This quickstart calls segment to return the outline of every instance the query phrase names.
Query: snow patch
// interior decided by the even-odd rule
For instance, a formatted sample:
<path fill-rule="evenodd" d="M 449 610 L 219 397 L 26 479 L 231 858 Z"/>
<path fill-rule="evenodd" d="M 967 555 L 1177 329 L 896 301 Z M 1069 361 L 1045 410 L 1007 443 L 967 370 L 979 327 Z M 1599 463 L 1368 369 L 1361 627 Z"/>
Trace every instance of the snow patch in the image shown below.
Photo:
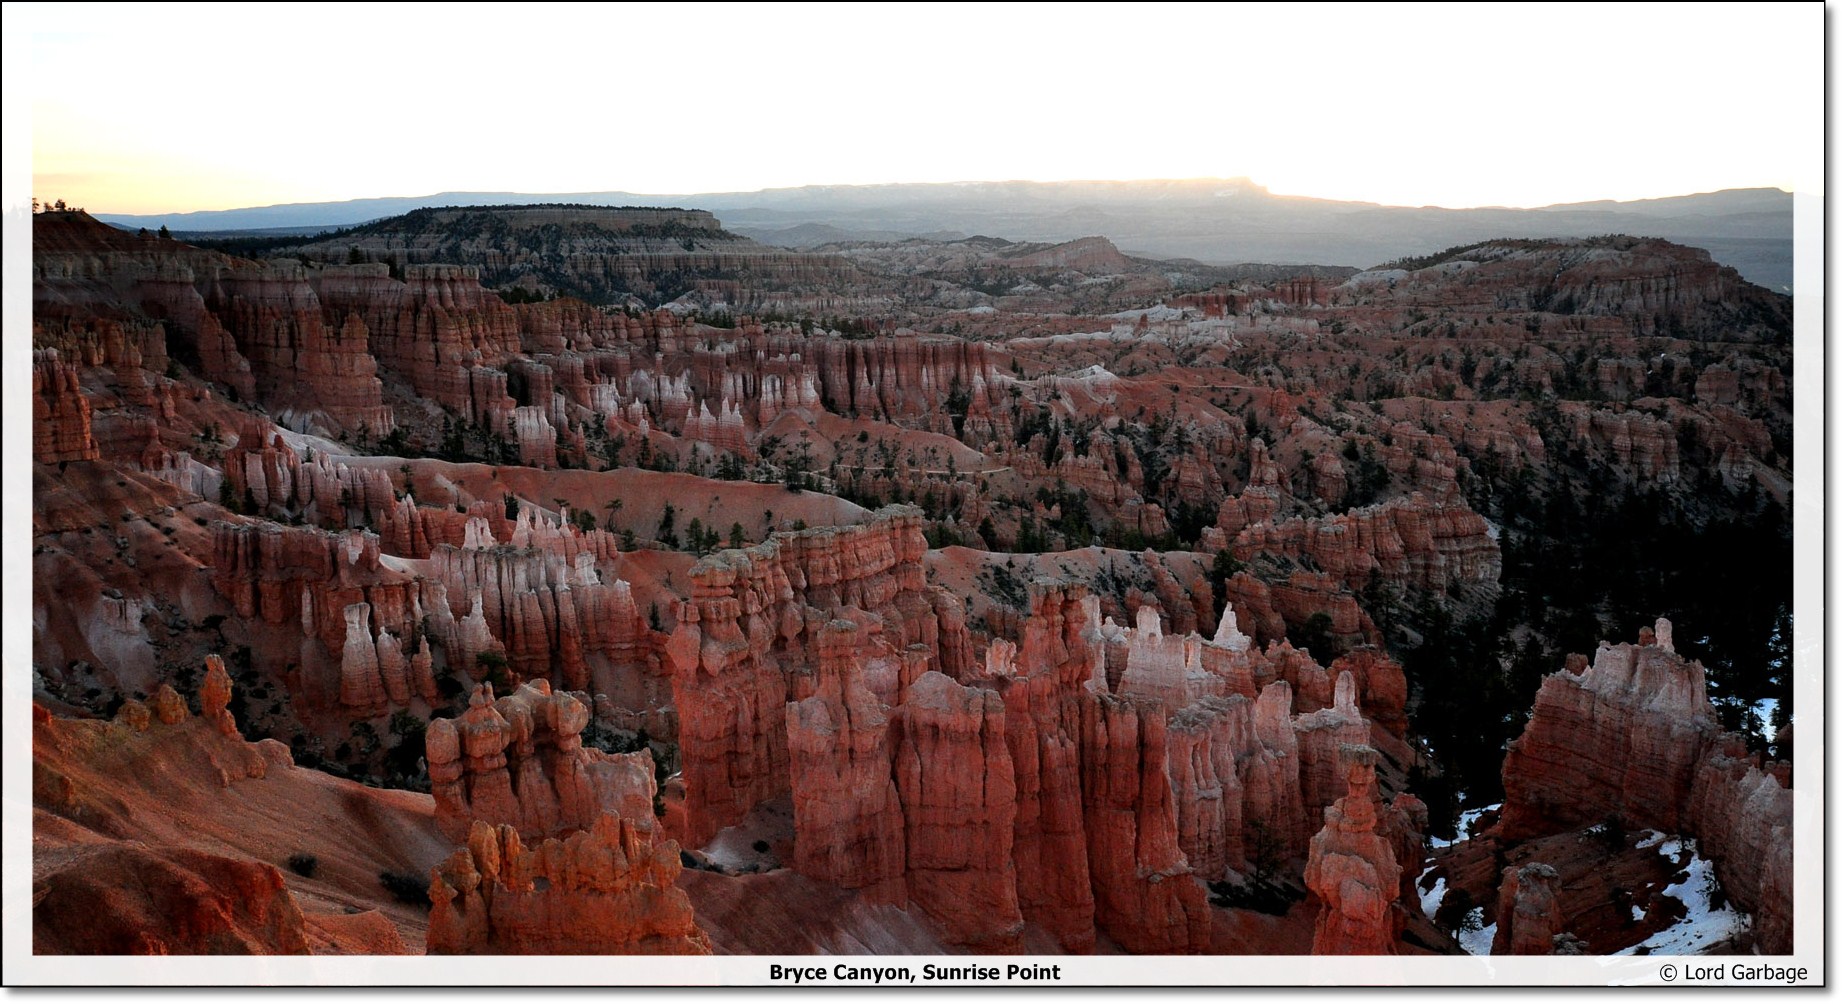
<path fill-rule="evenodd" d="M 1423 890 L 1420 894 L 1422 910 L 1425 916 L 1429 918 L 1434 917 L 1443 901 L 1446 890 L 1446 880 L 1444 876 L 1439 876 L 1430 890 Z M 1416 884 L 1416 888 L 1423 882 L 1425 875 L 1433 869 L 1429 867 L 1423 872 L 1420 880 Z"/>
<path fill-rule="evenodd" d="M 1458 935 L 1459 944 L 1467 953 L 1476 956 L 1490 956 L 1497 925 L 1493 923 L 1486 926 L 1480 926 L 1483 918 L 1483 907 L 1479 906 L 1473 908 L 1467 915 Z"/>
<path fill-rule="evenodd" d="M 1457 835 L 1455 841 L 1449 841 L 1436 837 L 1428 837 L 1428 844 L 1435 848 L 1449 847 L 1454 843 L 1468 839 L 1473 835 L 1472 831 L 1474 826 L 1485 813 L 1501 809 L 1502 802 L 1486 806 L 1465 810 L 1461 813 L 1457 822 Z"/>
<path fill-rule="evenodd" d="M 1656 933 L 1642 943 L 1617 953 L 1623 955 L 1686 955 L 1701 954 L 1714 945 L 1744 933 L 1749 925 L 1749 918 L 1725 903 L 1718 909 L 1713 906 L 1709 893 L 1715 886 L 1712 863 L 1699 855 L 1695 840 L 1671 836 L 1657 844 L 1658 852 L 1675 866 L 1684 852 L 1689 857 L 1682 878 L 1664 889 L 1662 894 L 1676 899 L 1686 906 L 1687 914 L 1670 927 Z"/>

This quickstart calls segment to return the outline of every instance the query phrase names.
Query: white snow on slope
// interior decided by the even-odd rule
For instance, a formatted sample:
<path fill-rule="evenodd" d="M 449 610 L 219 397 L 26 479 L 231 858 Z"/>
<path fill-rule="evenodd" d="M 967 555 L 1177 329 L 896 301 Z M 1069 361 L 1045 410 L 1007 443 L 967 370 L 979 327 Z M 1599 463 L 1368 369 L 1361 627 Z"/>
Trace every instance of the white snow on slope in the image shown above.
<path fill-rule="evenodd" d="M 1476 924 L 1481 924 L 1483 916 L 1483 907 L 1475 907 L 1466 918 L 1466 922 L 1458 933 L 1459 944 L 1467 953 L 1476 956 L 1490 956 L 1497 925 L 1493 923 L 1487 926 L 1472 927 Z"/>
<path fill-rule="evenodd" d="M 1457 833 L 1456 840 L 1450 841 L 1435 837 L 1428 837 L 1428 845 L 1434 848 L 1450 847 L 1454 842 L 1466 840 L 1472 835 L 1472 829 L 1484 813 L 1501 809 L 1501 802 L 1487 806 L 1465 810 L 1460 814 L 1457 824 Z"/>
<path fill-rule="evenodd" d="M 1442 876 L 1435 880 L 1434 884 L 1430 890 L 1422 890 L 1420 894 L 1421 906 L 1425 916 L 1431 918 L 1435 916 L 1442 903 L 1446 890 L 1446 878 Z M 1425 871 L 1420 879 L 1424 879 Z M 1420 885 L 1416 881 L 1416 889 Z M 1426 871 L 1431 872 L 1430 866 Z"/>
<path fill-rule="evenodd" d="M 1652 840 L 1660 835 L 1650 834 L 1639 847 L 1656 846 L 1659 853 L 1674 864 L 1686 850 L 1688 858 L 1684 877 L 1663 890 L 1663 894 L 1679 900 L 1687 909 L 1687 914 L 1672 926 L 1656 933 L 1639 945 L 1626 949 L 1619 954 L 1679 955 L 1701 954 L 1713 945 L 1744 932 L 1750 920 L 1726 903 L 1716 910 L 1710 901 L 1709 893 L 1714 885 L 1712 863 L 1700 857 L 1694 840 L 1677 837 Z"/>

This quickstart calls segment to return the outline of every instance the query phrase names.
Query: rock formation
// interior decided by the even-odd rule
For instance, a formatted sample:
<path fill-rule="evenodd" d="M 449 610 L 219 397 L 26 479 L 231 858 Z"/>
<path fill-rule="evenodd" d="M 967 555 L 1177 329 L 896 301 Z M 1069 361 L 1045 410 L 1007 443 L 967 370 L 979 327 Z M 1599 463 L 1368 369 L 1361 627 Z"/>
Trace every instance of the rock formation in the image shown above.
<path fill-rule="evenodd" d="M 76 460 L 96 460 L 101 456 L 91 428 L 91 407 L 81 389 L 77 366 L 60 360 L 56 349 L 43 349 L 34 351 L 33 380 L 33 461 L 39 463 L 57 463 Z"/>
<path fill-rule="evenodd" d="M 1496 911 L 1496 929 L 1491 948 L 1491 955 L 1545 955 L 1554 953 L 1560 918 L 1554 892 L 1559 873 L 1547 864 L 1533 863 L 1504 869 Z"/>
<path fill-rule="evenodd" d="M 1671 623 L 1661 618 L 1635 644 L 1602 645 L 1590 666 L 1570 667 L 1545 677 L 1524 735 L 1512 742 L 1503 770 L 1506 799 L 1498 833 L 1505 840 L 1527 839 L 1618 818 L 1624 825 L 1695 836 L 1703 845 L 1732 901 L 1756 916 L 1756 937 L 1764 952 L 1791 950 L 1791 791 L 1733 736 L 1721 734 L 1707 698 L 1703 667 L 1675 653 Z"/>
<path fill-rule="evenodd" d="M 1471 507 L 1526 532 L 1510 501 L 1577 498 L 1585 484 L 1722 485 L 1756 500 L 1754 514 L 1789 492 L 1787 298 L 1746 286 L 1697 251 L 1629 238 L 1491 242 L 1422 268 L 1345 271 L 1184 265 L 1182 281 L 1102 240 L 867 242 L 805 255 L 727 234 L 707 212 L 540 206 L 426 210 L 251 261 L 50 211 L 34 221 L 35 694 L 64 714 L 113 712 L 119 746 L 175 734 L 224 741 L 202 773 L 252 778 L 282 761 L 252 750 L 230 718 L 230 680 L 221 663 L 207 664 L 199 721 L 163 682 L 157 657 L 231 644 L 262 708 L 246 723 L 370 773 L 382 753 L 360 737 L 440 710 L 467 681 L 487 684 L 423 735 L 434 810 L 329 788 L 312 811 L 395 826 L 364 869 L 419 870 L 469 840 L 440 882 L 440 951 L 621 951 L 640 942 L 696 947 L 673 898 L 676 866 L 647 871 L 669 828 L 698 867 L 682 884 L 734 907 L 737 891 L 846 919 L 902 917 L 926 944 L 1011 953 L 1046 943 L 1066 951 L 1192 951 L 1273 934 L 1204 906 L 1206 882 L 1292 888 L 1302 865 L 1323 911 L 1319 948 L 1391 951 L 1413 922 L 1425 806 L 1399 790 L 1423 749 L 1408 733 L 1408 678 L 1381 648 L 1380 605 L 1438 592 L 1465 614 L 1493 600 L 1506 553 Z M 1756 920 L 1761 946 L 1790 942 L 1789 765 L 1752 758 L 1721 734 L 1666 631 L 1549 679 L 1505 767 L 1507 845 L 1620 816 L 1626 824 L 1693 834 Z M 763 544 L 712 552 L 663 528 L 665 501 Z M 659 796 L 653 757 L 584 746 L 642 730 L 682 770 Z M 730 826 L 794 831 L 732 869 Z M 370 921 L 311 921 L 313 945 L 388 942 L 359 936 Z M 230 947 L 278 944 L 285 936 L 234 914 Z M 1751 501 L 1695 497 L 1694 518 L 1732 522 Z M 146 862 L 221 879 L 216 864 Z"/>
<path fill-rule="evenodd" d="M 282 874 L 274 865 L 186 848 L 153 848 L 120 841 L 96 847 L 81 857 L 33 878 L 33 953 L 55 955 L 176 955 L 309 954 L 302 913 L 289 895 Z"/>
<path fill-rule="evenodd" d="M 778 534 L 753 548 L 720 552 L 691 569 L 693 595 L 680 614 L 666 653 L 673 672 L 673 705 L 678 709 L 687 801 L 688 842 L 700 845 L 724 826 L 738 822 L 750 806 L 789 790 L 787 704 L 796 691 L 788 673 L 818 663 L 817 647 L 834 611 L 876 621 L 881 640 L 868 652 L 899 661 L 898 653 L 913 643 L 934 650 L 940 631 L 918 559 L 926 548 L 916 511 L 903 507 L 889 510 L 873 524 Z"/>
<path fill-rule="evenodd" d="M 993 667 L 1005 702 L 1006 737 L 1017 778 L 1017 812 L 1013 852 L 1018 878 L 1018 899 L 1024 918 L 1048 931 L 1067 952 L 1086 953 L 1095 950 L 1094 897 L 1083 813 L 1080 698 L 1086 683 L 1103 670 L 1095 625 L 1096 603 L 1083 589 L 1042 583 L 1032 587 L 1026 633 L 1011 654 L 1013 661 Z"/>
<path fill-rule="evenodd" d="M 820 629 L 816 641 L 816 694 L 786 706 L 786 724 L 795 824 L 799 836 L 795 866 L 801 873 L 851 889 L 861 889 L 870 902 L 905 902 L 906 892 L 903 876 L 907 860 L 903 811 L 891 770 L 893 752 L 886 709 L 864 682 L 856 624 L 836 619 Z"/>
<path fill-rule="evenodd" d="M 1312 840 L 1304 881 L 1322 903 L 1313 946 L 1313 954 L 1378 955 L 1397 953 L 1390 907 L 1400 890 L 1400 866 L 1387 839 L 1378 829 L 1375 784 L 1376 753 L 1366 746 L 1343 746 L 1340 752 L 1349 791 L 1326 810 L 1324 827 Z"/>
<path fill-rule="evenodd" d="M 1166 725 L 1162 710 L 1150 702 L 1101 694 L 1083 704 L 1082 729 L 1083 763 L 1082 786 L 1089 865 L 1094 882 L 1095 923 L 1126 950 L 1139 953 L 1198 953 L 1208 950 L 1209 920 L 1205 895 L 1179 845 L 1176 813 L 1167 767 Z"/>
<path fill-rule="evenodd" d="M 583 540 L 547 520 L 532 516 L 523 508 L 508 540 L 498 541 L 483 518 L 471 519 L 461 545 L 437 544 L 431 549 L 427 578 L 441 585 L 455 619 L 478 623 L 463 627 L 462 658 L 449 660 L 483 678 L 478 654 L 496 649 L 520 677 L 545 677 L 571 690 L 606 689 L 604 676 L 598 680 L 590 663 L 605 660 L 609 668 L 628 672 L 641 669 L 647 654 L 633 651 L 646 632 L 628 584 L 603 571 L 599 561 L 614 551 L 605 534 Z"/>
<path fill-rule="evenodd" d="M 1012 852 L 1016 812 L 1016 779 L 1005 735 L 1004 702 L 994 691 L 966 688 L 937 672 L 928 672 L 908 688 L 907 699 L 897 711 L 896 781 L 906 825 L 908 897 L 942 926 L 953 941 L 981 954 L 1021 952 L 1023 924 Z"/>
<path fill-rule="evenodd" d="M 480 287 L 477 268 L 455 265 L 414 265 L 405 269 L 402 282 L 391 279 L 386 265 L 330 266 L 318 271 L 313 285 L 322 309 L 339 319 L 355 318 L 367 333 L 368 344 L 380 367 L 399 375 L 419 394 L 500 431 L 515 404 L 508 395 L 473 376 L 482 359 L 500 359 L 519 348 L 517 312 Z"/>
<path fill-rule="evenodd" d="M 383 469 L 346 464 L 323 454 L 306 460 L 266 423 L 248 423 L 239 433 L 237 446 L 225 454 L 224 470 L 235 496 L 248 499 L 254 514 L 266 514 L 282 518 L 297 517 L 314 525 L 343 530 L 352 525 L 355 517 L 361 521 L 377 520 L 397 503 L 391 479 Z"/>
<path fill-rule="evenodd" d="M 234 338 L 253 375 L 255 394 L 267 401 L 283 425 L 326 432 L 357 432 L 382 436 L 394 427 L 393 415 L 382 401 L 382 386 L 364 322 L 352 314 L 333 321 L 324 315 L 321 301 L 310 284 L 308 268 L 296 261 L 272 260 L 255 269 L 222 269 L 206 291 L 205 305 Z"/>
<path fill-rule="evenodd" d="M 1209 880 L 1221 879 L 1225 873 L 1280 868 L 1292 857 L 1302 854 L 1311 835 L 1302 790 L 1298 737 L 1290 718 L 1291 690 L 1282 682 L 1269 686 L 1255 702 L 1239 696 L 1206 699 L 1175 713 L 1170 720 L 1170 767 L 1178 814 L 1180 840 L 1198 875 Z"/>
<path fill-rule="evenodd" d="M 710 954 L 709 938 L 696 926 L 689 897 L 674 884 L 681 870 L 678 848 L 674 841 L 655 842 L 652 832 L 611 813 L 598 816 L 591 826 L 562 840 L 551 838 L 527 849 L 515 827 L 474 821 L 463 846 L 431 873 L 428 954 L 631 955 Z"/>
<path fill-rule="evenodd" d="M 232 683 L 221 658 L 216 653 L 206 657 L 206 669 L 200 691 L 201 717 L 210 722 L 224 736 L 234 736 L 238 734 L 238 727 L 234 717 L 228 709 L 232 693 Z"/>
<path fill-rule="evenodd" d="M 1244 561 L 1264 553 L 1309 560 L 1324 573 L 1359 590 L 1375 578 L 1398 585 L 1440 592 L 1454 585 L 1494 586 L 1502 572 L 1502 553 L 1483 518 L 1457 500 L 1435 500 L 1416 493 L 1378 505 L 1320 519 L 1292 519 L 1281 522 L 1259 521 L 1238 530 L 1233 539 L 1233 552 Z"/>
<path fill-rule="evenodd" d="M 200 715 L 191 716 L 178 692 L 163 684 L 149 703 L 125 701 L 113 721 L 57 718 L 41 703 L 32 706 L 34 856 L 32 908 L 33 950 L 40 954 L 307 954 L 307 924 L 281 870 L 268 858 L 275 850 L 258 840 L 239 845 L 236 835 L 245 827 L 270 825 L 267 812 L 290 804 L 284 789 L 325 775 L 295 770 L 287 747 L 273 740 L 246 743 L 229 711 L 233 687 L 220 659 L 208 656 L 199 696 Z M 194 807 L 220 799 L 250 812 L 264 806 L 257 819 L 198 818 Z"/>
<path fill-rule="evenodd" d="M 1300 776 L 1300 791 L 1307 818 L 1315 818 L 1345 794 L 1345 781 L 1350 769 L 1341 751 L 1346 747 L 1366 747 L 1370 736 L 1370 725 L 1356 705 L 1356 683 L 1352 673 L 1344 672 L 1338 675 L 1333 706 L 1298 717 L 1292 725 L 1298 737 L 1298 757 Z"/>
<path fill-rule="evenodd" d="M 1563 671 L 1544 678 L 1525 734 L 1512 743 L 1503 768 L 1506 795 L 1502 825 L 1504 839 L 1518 839 L 1591 824 L 1615 812 L 1631 826 L 1649 826 L 1671 833 L 1679 831 L 1702 752 L 1718 733 L 1701 667 L 1674 653 L 1668 622 L 1659 621 L 1654 644 L 1601 645 L 1590 666 L 1578 675 Z"/>
<path fill-rule="evenodd" d="M 1407 711 L 1408 687 L 1403 667 L 1377 647 L 1361 647 L 1340 657 L 1328 667 L 1328 676 L 1339 681 L 1343 674 L 1351 674 L 1355 681 L 1360 709 L 1363 716 L 1396 739 L 1405 739 L 1408 725 Z"/>
<path fill-rule="evenodd" d="M 1765 953 L 1788 953 L 1793 949 L 1792 924 L 1794 897 L 1793 810 L 1791 789 L 1776 776 L 1761 770 L 1756 757 L 1745 753 L 1744 744 L 1731 737 L 1726 737 L 1704 755 L 1693 782 L 1687 812 L 1687 829 L 1698 835 L 1701 849 L 1716 862 L 1717 873 L 1729 898 L 1754 912 L 1756 940 Z"/>
<path fill-rule="evenodd" d="M 464 839 L 475 821 L 509 825 L 532 840 L 590 828 L 604 814 L 619 813 L 630 827 L 652 829 L 656 784 L 650 752 L 611 754 L 583 746 L 580 734 L 590 719 L 590 708 L 568 692 L 553 692 L 547 682 L 540 680 L 520 685 L 512 694 L 494 700 L 490 683 L 475 688 L 468 711 L 457 719 L 436 719 L 429 724 L 424 740 L 439 826 L 452 840 Z"/>
<path fill-rule="evenodd" d="M 1147 606 L 1139 609 L 1134 631 L 1119 634 L 1125 638 L 1123 661 L 1118 687 L 1121 694 L 1147 697 L 1168 707 L 1181 707 L 1204 696 L 1221 696 L 1227 691 L 1227 680 L 1205 671 L 1203 660 L 1204 641 L 1196 635 L 1164 635 L 1157 609 Z M 1251 679 L 1245 685 L 1251 690 Z"/>

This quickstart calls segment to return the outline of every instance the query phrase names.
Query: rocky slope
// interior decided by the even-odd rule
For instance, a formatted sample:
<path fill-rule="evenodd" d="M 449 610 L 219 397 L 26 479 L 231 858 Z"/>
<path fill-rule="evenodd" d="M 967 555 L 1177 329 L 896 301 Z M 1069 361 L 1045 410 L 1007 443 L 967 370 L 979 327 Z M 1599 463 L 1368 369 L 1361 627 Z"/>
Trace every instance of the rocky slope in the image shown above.
<path fill-rule="evenodd" d="M 198 715 L 168 686 L 146 701 L 128 700 L 111 721 L 58 718 L 36 704 L 33 723 L 34 951 L 47 954 L 257 954 L 419 949 L 426 922 L 420 912 L 395 901 L 377 878 L 383 873 L 415 873 L 446 853 L 427 796 L 369 788 L 295 765 L 285 746 L 270 739 L 251 744 L 238 735 L 228 709 L 233 689 L 223 665 L 214 660 L 206 672 Z M 381 935 L 355 920 L 368 912 Z M 312 829 L 301 828 L 303 817 L 319 821 Z"/>

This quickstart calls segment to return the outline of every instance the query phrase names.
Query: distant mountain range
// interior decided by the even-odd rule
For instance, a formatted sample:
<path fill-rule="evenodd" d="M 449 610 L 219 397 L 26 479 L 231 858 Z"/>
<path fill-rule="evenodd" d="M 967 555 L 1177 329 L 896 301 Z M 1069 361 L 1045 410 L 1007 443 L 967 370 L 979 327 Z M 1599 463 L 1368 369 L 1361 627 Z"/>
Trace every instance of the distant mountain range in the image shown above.
<path fill-rule="evenodd" d="M 1755 283 L 1789 293 L 1792 281 L 1792 195 L 1776 189 L 1744 189 L 1626 202 L 1600 201 L 1528 209 L 1408 207 L 1275 195 L 1245 178 L 1123 182 L 988 182 L 807 187 L 739 193 L 648 195 L 620 192 L 547 194 L 460 192 L 157 215 L 96 214 L 97 218 L 127 228 L 167 226 L 175 232 L 221 234 L 231 231 L 310 234 L 430 207 L 549 202 L 704 209 L 717 215 L 725 229 L 769 244 L 802 249 L 855 240 L 945 239 L 985 234 L 1012 240 L 1058 242 L 1102 234 L 1130 254 L 1224 265 L 1261 262 L 1369 267 L 1391 259 L 1497 237 L 1589 236 L 1612 233 L 1660 237 L 1702 248 Z"/>

